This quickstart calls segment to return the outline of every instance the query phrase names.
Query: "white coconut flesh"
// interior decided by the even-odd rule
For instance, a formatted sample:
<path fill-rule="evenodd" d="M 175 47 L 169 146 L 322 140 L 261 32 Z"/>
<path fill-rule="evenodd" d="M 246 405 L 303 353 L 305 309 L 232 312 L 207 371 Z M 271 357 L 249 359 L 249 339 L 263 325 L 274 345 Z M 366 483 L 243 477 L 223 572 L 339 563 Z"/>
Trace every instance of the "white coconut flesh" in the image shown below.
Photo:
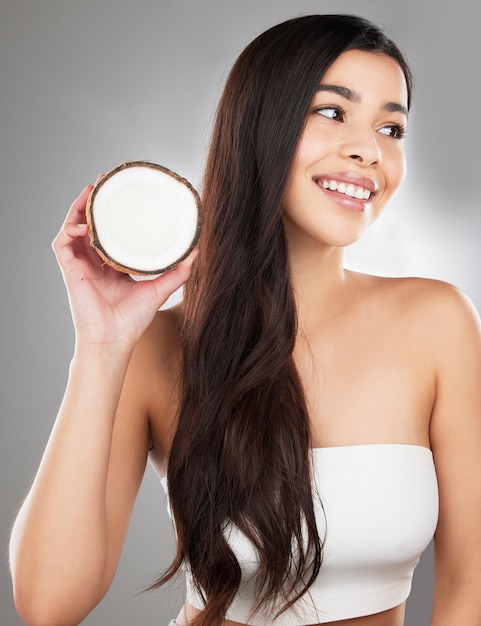
<path fill-rule="evenodd" d="M 92 243 L 107 263 L 118 269 L 134 274 L 158 274 L 176 265 L 192 250 L 198 238 L 200 227 L 200 203 L 197 193 L 187 181 L 169 170 L 160 166 L 138 162 L 133 162 L 121 166 L 101 180 L 93 191 L 91 198 L 90 214 Z"/>

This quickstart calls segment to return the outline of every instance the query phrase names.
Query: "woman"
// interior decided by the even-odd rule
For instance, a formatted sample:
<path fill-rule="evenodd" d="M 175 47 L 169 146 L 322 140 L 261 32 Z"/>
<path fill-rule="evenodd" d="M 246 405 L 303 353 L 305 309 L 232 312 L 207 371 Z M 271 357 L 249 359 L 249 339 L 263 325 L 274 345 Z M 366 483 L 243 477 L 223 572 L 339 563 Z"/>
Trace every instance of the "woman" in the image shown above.
<path fill-rule="evenodd" d="M 481 345 L 479 321 L 468 301 L 448 284 L 418 279 L 390 279 L 358 274 L 343 269 L 343 248 L 357 240 L 380 213 L 404 176 L 403 141 L 412 90 L 410 70 L 398 49 L 375 25 L 352 16 L 309 16 L 288 21 L 267 31 L 246 48 L 231 71 L 219 108 L 203 185 L 204 227 L 199 253 L 154 281 L 135 283 L 102 265 L 88 245 L 84 206 L 92 187 L 88 186 L 74 203 L 53 245 L 67 285 L 77 339 L 65 397 L 37 476 L 12 532 L 11 560 L 18 611 L 28 625 L 78 624 L 101 599 L 112 581 L 148 455 L 169 494 L 178 542 L 175 560 L 159 585 L 184 568 L 187 576 L 187 601 L 176 621 L 182 625 L 249 624 L 367 626 L 401 626 L 414 565 L 435 531 L 436 577 L 432 626 L 481 624 L 481 540 L 478 529 L 481 512 Z M 181 306 L 157 312 L 170 294 L 185 282 L 185 299 Z"/>

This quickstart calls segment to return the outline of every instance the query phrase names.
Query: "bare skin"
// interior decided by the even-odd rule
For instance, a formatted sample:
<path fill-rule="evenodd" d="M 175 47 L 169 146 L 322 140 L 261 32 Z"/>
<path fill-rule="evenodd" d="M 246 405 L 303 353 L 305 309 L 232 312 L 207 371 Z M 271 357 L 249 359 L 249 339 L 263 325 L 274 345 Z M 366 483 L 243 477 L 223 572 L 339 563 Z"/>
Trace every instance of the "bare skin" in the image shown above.
<path fill-rule="evenodd" d="M 404 443 L 429 447 L 433 452 L 440 493 L 440 515 L 435 537 L 435 598 L 431 626 L 480 626 L 481 534 L 481 333 L 479 319 L 470 304 L 455 288 L 440 282 L 417 279 L 388 279 L 361 275 L 343 270 L 342 248 L 356 240 L 373 221 L 402 178 L 404 159 L 402 147 L 390 130 L 401 121 L 406 95 L 401 74 L 388 58 L 351 50 L 330 68 L 329 81 L 354 90 L 357 97 L 351 101 L 329 92 L 317 94 L 293 166 L 284 209 L 291 275 L 297 301 L 299 328 L 294 357 L 307 396 L 313 447 L 377 443 Z M 178 330 L 182 320 L 182 307 L 157 312 L 171 293 L 188 280 L 194 256 L 154 281 L 137 283 L 105 267 L 89 246 L 85 221 L 85 206 L 91 187 L 87 187 L 73 204 L 53 245 L 67 287 L 76 333 L 76 345 L 64 399 L 35 480 L 13 527 L 10 554 L 16 606 L 27 626 L 73 626 L 79 624 L 105 595 L 115 574 L 136 497 L 149 456 L 160 477 L 165 474 L 175 428 L 180 358 Z M 371 180 L 377 191 L 362 207 L 321 189 L 319 177 L 338 178 L 345 174 Z M 377 614 L 336 622 L 331 626 L 403 626 L 404 605 Z M 186 626 L 195 610 L 186 605 L 177 620 Z"/>
<path fill-rule="evenodd" d="M 477 368 L 477 374 L 471 373 L 461 354 L 449 363 L 440 358 L 444 350 L 442 344 L 451 341 L 450 307 L 463 317 L 467 313 L 464 323 L 472 324 L 471 331 L 475 331 L 476 325 L 462 304 L 457 293 L 446 284 L 418 279 L 385 279 L 346 272 L 344 288 L 351 304 L 322 324 L 327 339 L 316 342 L 311 339 L 309 352 L 302 344 L 298 348 L 297 363 L 302 375 L 311 412 L 313 431 L 313 446 L 336 446 L 369 443 L 399 443 L 419 445 L 433 449 L 437 465 L 442 469 L 447 461 L 442 457 L 445 445 L 441 424 L 445 413 L 436 402 L 438 388 L 444 385 L 441 372 L 444 368 L 464 370 L 465 384 L 474 376 L 479 376 L 479 354 L 471 364 Z M 332 623 L 338 626 L 403 626 L 405 604 L 378 614 Z M 471 471 L 469 464 L 458 458 L 458 472 L 465 475 L 465 504 L 478 510 L 479 504 L 472 502 L 468 495 L 470 479 L 477 481 L 477 473 Z M 438 559 L 450 552 L 445 537 L 455 532 L 441 518 L 436 545 Z M 454 485 L 440 482 L 441 506 L 448 507 Z M 178 624 L 185 624 L 197 611 L 186 605 L 177 618 Z M 474 446 L 466 446 L 470 462 L 480 465 Z M 480 550 L 478 537 L 469 523 L 472 548 Z M 433 325 L 432 320 L 439 307 L 447 310 L 446 315 Z M 473 436 L 478 437 L 479 424 L 475 419 L 469 427 Z M 158 424 L 163 422 L 151 420 L 154 443 Z M 164 433 L 171 428 L 163 425 L 158 439 L 165 441 Z M 467 520 L 460 515 L 456 522 L 460 530 Z M 438 581 L 446 574 L 440 567 L 437 572 Z M 236 622 L 225 620 L 224 626 L 237 626 Z M 446 602 L 438 594 L 437 602 Z M 329 418 L 335 410 L 336 420 Z M 180 309 L 171 315 L 182 315 Z M 163 465 L 157 456 L 157 467 Z M 473 562 L 469 567 L 478 567 Z"/>
<path fill-rule="evenodd" d="M 325 623 L 321 626 L 403 626 L 404 622 L 405 604 L 381 613 L 352 619 L 342 620 L 334 622 Z M 176 621 L 180 626 L 188 624 L 188 620 L 193 618 L 197 612 L 193 607 L 187 606 L 183 608 Z M 229 620 L 223 620 L 223 626 L 244 626 L 237 622 Z"/>
<path fill-rule="evenodd" d="M 404 622 L 404 604 L 400 606 L 378 614 L 358 618 L 326 623 L 322 626 L 402 626 Z M 224 620 L 224 626 L 239 626 L 239 623 L 228 620 Z M 180 625 L 183 622 L 179 622 Z"/>

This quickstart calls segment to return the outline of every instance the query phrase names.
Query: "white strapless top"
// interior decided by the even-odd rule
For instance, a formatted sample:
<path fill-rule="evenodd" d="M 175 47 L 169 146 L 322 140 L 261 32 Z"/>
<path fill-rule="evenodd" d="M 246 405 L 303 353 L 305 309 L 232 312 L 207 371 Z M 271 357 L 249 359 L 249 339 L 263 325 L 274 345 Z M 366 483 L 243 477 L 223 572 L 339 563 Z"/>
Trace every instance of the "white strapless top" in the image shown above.
<path fill-rule="evenodd" d="M 312 449 L 315 489 L 316 518 L 321 538 L 325 535 L 324 558 L 318 577 L 308 592 L 290 609 L 274 620 L 275 608 L 253 614 L 257 556 L 253 547 L 237 527 L 232 525 L 225 531 L 242 569 L 242 581 L 240 589 L 226 615 L 227 619 L 254 626 L 295 626 L 323 623 L 377 613 L 394 607 L 405 601 L 410 592 L 413 572 L 421 554 L 433 537 L 438 519 L 438 490 L 432 452 L 423 446 L 400 444 L 370 444 Z M 193 586 L 188 569 L 186 575 L 187 601 L 195 607 L 202 608 L 203 602 Z M 162 483 L 167 493 L 167 481 L 163 478 Z"/>

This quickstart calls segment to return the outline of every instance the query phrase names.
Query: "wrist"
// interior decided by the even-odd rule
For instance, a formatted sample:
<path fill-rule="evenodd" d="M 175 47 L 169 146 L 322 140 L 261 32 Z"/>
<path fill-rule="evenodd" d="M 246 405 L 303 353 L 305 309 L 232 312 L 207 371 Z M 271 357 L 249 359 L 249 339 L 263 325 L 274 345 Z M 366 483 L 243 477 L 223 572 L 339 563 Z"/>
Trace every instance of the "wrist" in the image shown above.
<path fill-rule="evenodd" d="M 124 370 L 127 366 L 130 360 L 135 344 L 130 345 L 121 343 L 105 343 L 85 342 L 77 340 L 71 364 L 71 368 L 76 366 L 81 368 L 85 367 L 90 368 L 108 368 L 110 372 Z"/>

